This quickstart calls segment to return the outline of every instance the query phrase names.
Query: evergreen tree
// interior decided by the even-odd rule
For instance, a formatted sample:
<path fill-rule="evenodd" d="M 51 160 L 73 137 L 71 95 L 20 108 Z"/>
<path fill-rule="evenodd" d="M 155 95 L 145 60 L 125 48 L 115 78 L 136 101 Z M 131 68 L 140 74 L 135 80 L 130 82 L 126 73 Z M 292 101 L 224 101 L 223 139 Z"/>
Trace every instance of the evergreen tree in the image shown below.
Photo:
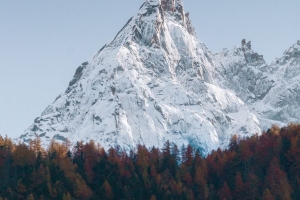
<path fill-rule="evenodd" d="M 226 181 L 225 181 L 222 188 L 221 189 L 218 193 L 219 195 L 219 199 L 221 200 L 225 199 L 228 200 L 232 200 L 232 196 L 231 191 Z"/>
<path fill-rule="evenodd" d="M 113 193 L 112 189 L 110 185 L 106 180 L 103 185 L 104 191 L 105 191 L 105 195 L 106 199 L 113 199 Z"/>
<path fill-rule="evenodd" d="M 34 200 L 34 197 L 32 193 L 27 197 L 27 200 Z"/>
<path fill-rule="evenodd" d="M 262 200 L 275 200 L 275 198 L 271 193 L 269 189 L 265 189 L 262 197 Z"/>

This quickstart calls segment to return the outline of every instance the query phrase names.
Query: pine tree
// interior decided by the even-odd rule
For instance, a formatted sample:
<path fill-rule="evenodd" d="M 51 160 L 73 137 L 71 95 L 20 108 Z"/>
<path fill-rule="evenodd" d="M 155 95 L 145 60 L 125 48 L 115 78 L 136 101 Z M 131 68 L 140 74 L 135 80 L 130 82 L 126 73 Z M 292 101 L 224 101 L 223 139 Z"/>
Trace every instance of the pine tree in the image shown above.
<path fill-rule="evenodd" d="M 153 163 L 150 169 L 150 176 L 155 177 L 157 176 L 157 172 L 155 167 Z"/>
<path fill-rule="evenodd" d="M 209 192 L 206 179 L 205 176 L 205 175 L 201 167 L 199 166 L 196 167 L 195 178 L 196 190 L 196 194 L 199 194 L 199 198 L 202 199 L 207 199 L 209 194 Z"/>
<path fill-rule="evenodd" d="M 177 145 L 176 144 L 172 144 L 171 150 L 171 154 L 177 164 L 178 163 L 180 162 L 180 152 Z"/>
<path fill-rule="evenodd" d="M 249 199 L 259 199 L 260 194 L 258 193 L 260 193 L 259 188 L 260 181 L 259 179 L 254 173 L 250 172 L 248 175 L 247 181 L 245 185 L 245 192 Z"/>
<path fill-rule="evenodd" d="M 63 194 L 63 200 L 72 200 L 71 197 L 70 193 L 68 191 L 67 195 L 65 194 Z"/>
<path fill-rule="evenodd" d="M 236 135 L 233 135 L 231 139 L 230 138 L 229 149 L 232 151 L 236 151 L 239 143 L 239 139 L 238 135 L 234 134 Z"/>
<path fill-rule="evenodd" d="M 193 179 L 190 173 L 188 171 L 184 176 L 184 180 L 189 187 L 191 187 L 193 182 Z"/>
<path fill-rule="evenodd" d="M 33 140 L 31 140 L 29 146 L 31 150 L 36 154 L 34 155 L 38 155 L 38 153 L 44 153 L 45 150 L 44 150 L 42 146 L 40 137 L 38 136 Z"/>
<path fill-rule="evenodd" d="M 24 199 L 26 196 L 25 195 L 27 191 L 26 186 L 22 183 L 22 179 L 19 179 L 17 185 L 16 190 L 18 199 Z"/>
<path fill-rule="evenodd" d="M 235 183 L 234 198 L 237 199 L 243 199 L 244 193 L 244 184 L 242 180 L 241 174 L 239 171 L 236 175 L 235 179 Z"/>
<path fill-rule="evenodd" d="M 226 181 L 225 181 L 222 188 L 221 189 L 218 193 L 219 195 L 219 199 L 221 200 L 225 199 L 228 200 L 232 200 L 232 196 L 231 191 Z"/>
<path fill-rule="evenodd" d="M 27 197 L 27 200 L 34 200 L 34 197 L 32 193 Z"/>
<path fill-rule="evenodd" d="M 103 185 L 104 191 L 105 191 L 105 195 L 106 199 L 113 199 L 113 193 L 112 189 L 110 185 L 106 180 Z"/>
<path fill-rule="evenodd" d="M 275 200 L 275 198 L 271 193 L 269 189 L 265 189 L 263 193 L 262 200 Z"/>
<path fill-rule="evenodd" d="M 289 170 L 290 174 L 294 176 L 295 177 L 300 177 L 300 149 L 298 145 L 299 144 L 299 140 L 298 136 L 291 138 L 291 146 L 289 150 L 286 155 L 288 163 L 289 163 Z"/>
<path fill-rule="evenodd" d="M 195 198 L 193 191 L 190 189 L 186 189 L 185 191 L 185 195 L 186 199 L 190 200 L 194 200 Z"/>
<path fill-rule="evenodd" d="M 193 157 L 194 159 L 193 155 L 194 157 L 193 152 L 194 151 L 192 147 L 193 146 L 188 145 L 185 152 L 184 153 L 183 163 L 188 167 L 188 168 L 192 166 L 193 162 Z"/>
<path fill-rule="evenodd" d="M 160 166 L 161 171 L 164 171 L 171 168 L 172 163 L 173 159 L 172 161 L 171 150 L 171 145 L 169 141 L 166 141 L 162 150 L 162 155 L 161 168 Z"/>
<path fill-rule="evenodd" d="M 267 175 L 265 179 L 265 187 L 270 189 L 271 192 L 276 198 L 283 199 L 283 197 L 288 198 L 286 197 L 290 197 L 291 189 L 291 188 L 288 182 L 287 177 L 284 171 L 280 169 L 279 164 L 279 162 L 277 158 L 273 158 L 267 171 Z"/>
<path fill-rule="evenodd" d="M 88 199 L 92 196 L 92 192 L 90 188 L 87 186 L 85 181 L 78 175 L 77 176 L 75 182 L 74 189 L 74 193 L 75 197 L 83 199 Z"/>
<path fill-rule="evenodd" d="M 35 156 L 34 152 L 29 149 L 25 144 L 18 144 L 12 154 L 13 164 L 14 166 L 18 166 L 23 167 L 26 165 L 28 166 L 32 165 L 33 166 L 35 162 Z"/>
<path fill-rule="evenodd" d="M 92 139 L 89 143 L 85 144 L 83 148 L 84 152 L 84 164 L 85 176 L 87 180 L 87 183 L 91 184 L 93 180 L 94 176 L 94 174 L 93 170 L 92 170 L 96 163 L 97 157 L 96 148 L 95 144 L 93 140 Z"/>

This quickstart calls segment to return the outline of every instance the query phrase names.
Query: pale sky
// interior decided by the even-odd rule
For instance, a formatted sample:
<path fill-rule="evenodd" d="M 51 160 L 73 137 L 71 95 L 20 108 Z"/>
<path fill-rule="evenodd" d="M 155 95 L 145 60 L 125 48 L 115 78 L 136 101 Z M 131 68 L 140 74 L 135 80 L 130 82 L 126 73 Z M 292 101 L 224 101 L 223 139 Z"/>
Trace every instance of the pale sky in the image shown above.
<path fill-rule="evenodd" d="M 82 63 L 91 59 L 96 52 L 105 44 L 111 40 L 124 25 L 130 17 L 136 14 L 144 0 L 91 0 L 87 1 L 77 0 L 53 0 L 49 1 L 31 0 L 0 0 L 0 134 L 14 138 L 20 136 L 34 121 L 48 105 L 52 103 L 59 94 L 64 92 L 73 76 L 77 67 Z M 276 57 L 280 57 L 284 51 L 300 39 L 300 0 L 283 1 L 279 0 L 253 0 L 249 1 L 233 0 L 222 1 L 212 0 L 184 0 L 185 10 L 190 12 L 190 17 L 197 33 L 199 40 L 205 43 L 209 50 L 213 52 L 218 52 L 225 48 L 232 48 L 240 45 L 240 41 L 244 38 L 252 41 L 252 49 L 263 55 L 269 64 Z"/>

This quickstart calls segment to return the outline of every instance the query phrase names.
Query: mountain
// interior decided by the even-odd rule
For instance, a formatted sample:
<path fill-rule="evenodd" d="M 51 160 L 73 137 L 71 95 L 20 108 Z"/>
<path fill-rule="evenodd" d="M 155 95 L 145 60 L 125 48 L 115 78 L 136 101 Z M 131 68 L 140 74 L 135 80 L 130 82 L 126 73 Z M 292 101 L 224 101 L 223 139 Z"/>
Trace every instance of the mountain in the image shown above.
<path fill-rule="evenodd" d="M 281 123 L 285 124 L 291 122 L 299 122 L 300 118 L 300 42 L 298 39 L 297 43 L 284 52 L 283 56 L 279 59 L 277 59 L 270 64 L 271 75 L 274 81 L 274 86 L 268 93 L 263 100 L 264 104 L 268 105 L 269 108 L 262 110 L 264 118 L 276 121 L 277 124 Z"/>
<path fill-rule="evenodd" d="M 231 75 L 225 76 L 223 71 L 213 62 L 217 56 L 212 54 L 203 43 L 198 40 L 188 14 L 184 10 L 181 0 L 147 0 L 141 7 L 138 13 L 128 21 L 113 40 L 100 49 L 91 60 L 79 66 L 65 93 L 58 96 L 34 122 L 19 139 L 25 143 L 39 135 L 44 146 L 48 145 L 52 139 L 59 141 L 70 140 L 73 144 L 77 141 L 86 141 L 93 140 L 100 143 L 106 149 L 117 145 L 128 150 L 138 144 L 143 144 L 149 147 L 155 146 L 160 147 L 168 140 L 175 143 L 179 146 L 190 144 L 199 149 L 205 154 L 219 147 L 226 147 L 233 134 L 239 134 L 243 136 L 250 136 L 261 131 L 257 117 L 253 114 L 245 103 L 252 102 L 251 99 L 264 98 L 266 88 L 255 88 L 252 93 L 251 86 L 246 84 L 239 86 L 236 90 L 241 90 L 245 87 L 249 87 L 249 91 L 243 92 L 249 96 L 240 99 L 230 85 L 235 82 L 227 82 Z M 263 65 L 263 61 L 258 57 L 252 58 L 252 50 L 245 48 L 241 50 L 240 55 L 248 55 L 251 63 L 259 70 L 268 72 L 269 68 Z M 258 74 L 253 74 L 253 78 L 264 79 Z M 267 88 L 270 80 L 264 80 Z M 245 71 L 241 77 L 248 76 Z M 254 92 L 257 96 L 253 97 Z"/>
<path fill-rule="evenodd" d="M 231 90 L 248 105 L 248 107 L 257 117 L 260 123 L 260 127 L 264 130 L 268 129 L 274 124 L 281 126 L 283 126 L 291 122 L 299 122 L 300 116 L 300 91 L 299 86 L 300 76 L 300 41 L 299 41 L 287 50 L 286 50 L 281 58 L 277 59 L 269 65 L 267 65 L 262 56 L 255 52 L 251 48 L 251 42 L 246 43 L 246 40 L 242 40 L 241 47 L 236 47 L 231 50 L 225 49 L 220 53 L 214 54 L 213 57 L 216 69 L 215 74 L 216 79 L 222 88 L 227 88 Z"/>
<path fill-rule="evenodd" d="M 242 45 L 231 50 L 225 49 L 220 53 L 215 54 L 214 59 L 216 67 L 215 76 L 221 86 L 233 90 L 246 104 L 251 104 L 260 100 L 263 99 L 270 89 L 272 88 L 274 80 L 269 76 L 270 72 L 270 68 L 269 67 L 264 60 L 262 56 L 255 52 L 251 48 L 251 42 L 246 43 L 246 40 L 242 40 Z"/>

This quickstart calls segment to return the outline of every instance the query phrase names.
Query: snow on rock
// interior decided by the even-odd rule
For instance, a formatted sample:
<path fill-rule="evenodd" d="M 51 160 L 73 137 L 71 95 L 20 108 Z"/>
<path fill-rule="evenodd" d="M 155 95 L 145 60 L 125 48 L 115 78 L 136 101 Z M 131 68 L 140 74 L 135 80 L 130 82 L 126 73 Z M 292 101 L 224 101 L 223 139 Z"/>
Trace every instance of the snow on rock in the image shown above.
<path fill-rule="evenodd" d="M 256 82 L 255 88 L 251 89 L 247 84 L 240 85 L 237 89 L 242 94 L 242 87 L 249 87 L 245 93 L 247 97 L 240 98 L 235 94 L 235 90 L 228 86 L 238 82 L 244 75 L 256 79 L 269 70 L 259 56 L 252 56 L 252 51 L 248 49 L 236 49 L 232 55 L 236 56 L 236 60 L 241 59 L 245 55 L 249 56 L 249 61 L 256 70 L 249 76 L 246 70 L 243 75 L 229 82 L 230 77 L 234 77 L 235 66 L 229 66 L 216 72 L 214 58 L 203 43 L 196 38 L 194 30 L 180 0 L 147 0 L 142 6 L 138 14 L 130 19 L 111 42 L 107 44 L 88 62 L 83 63 L 77 70 L 65 93 L 59 95 L 55 101 L 41 114 L 19 139 L 26 142 L 38 136 L 42 139 L 43 145 L 47 146 L 53 138 L 58 141 L 70 140 L 73 144 L 77 141 L 86 141 L 93 140 L 100 143 L 105 149 L 118 145 L 127 150 L 139 144 L 160 147 L 168 140 L 180 146 L 190 144 L 199 149 L 205 154 L 219 147 L 226 147 L 233 134 L 239 134 L 243 136 L 250 136 L 261 131 L 258 119 L 241 99 L 246 102 L 263 98 L 273 82 L 269 79 Z M 226 60 L 225 51 L 215 58 L 230 64 L 232 61 Z M 227 71 L 229 76 L 220 77 Z M 242 60 L 240 65 L 247 65 Z"/>
<path fill-rule="evenodd" d="M 242 40 L 242 45 L 231 50 L 224 49 L 221 53 L 218 53 L 213 56 L 216 66 L 215 76 L 219 86 L 223 88 L 228 88 L 235 92 L 239 98 L 240 98 L 247 104 L 249 109 L 256 115 L 260 122 L 262 130 L 265 130 L 269 128 L 274 124 L 281 126 L 283 126 L 290 122 L 300 122 L 300 41 L 284 52 L 282 57 L 267 65 L 263 59 L 263 57 L 251 50 L 251 42 L 246 43 L 246 40 Z"/>

